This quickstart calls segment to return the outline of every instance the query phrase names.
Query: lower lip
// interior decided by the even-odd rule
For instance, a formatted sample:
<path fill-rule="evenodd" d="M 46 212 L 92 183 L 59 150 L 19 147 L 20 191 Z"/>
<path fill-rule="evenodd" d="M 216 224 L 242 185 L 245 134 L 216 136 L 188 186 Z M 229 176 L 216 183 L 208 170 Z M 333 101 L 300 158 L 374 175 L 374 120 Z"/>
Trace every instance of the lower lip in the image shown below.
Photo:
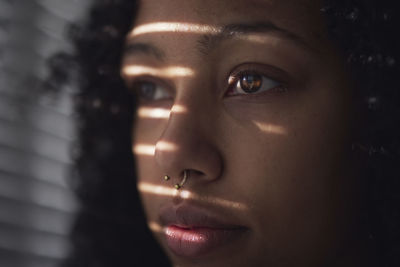
<path fill-rule="evenodd" d="M 233 229 L 199 228 L 188 229 L 172 225 L 167 227 L 165 231 L 167 243 L 168 246 L 172 252 L 179 256 L 186 257 L 199 257 L 213 250 L 217 247 L 219 247 L 229 243 L 234 239 L 239 237 L 243 233 L 244 229 Z"/>

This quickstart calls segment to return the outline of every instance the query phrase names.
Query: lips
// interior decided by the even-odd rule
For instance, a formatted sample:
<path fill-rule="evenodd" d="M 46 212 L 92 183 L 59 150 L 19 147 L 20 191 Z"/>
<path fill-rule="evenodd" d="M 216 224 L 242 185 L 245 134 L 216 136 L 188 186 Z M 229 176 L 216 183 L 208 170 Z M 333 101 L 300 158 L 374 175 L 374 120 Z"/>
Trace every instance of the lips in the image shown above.
<path fill-rule="evenodd" d="M 167 246 L 175 255 L 184 257 L 193 258 L 200 257 L 214 251 L 219 247 L 223 247 L 231 244 L 235 240 L 239 240 L 247 230 L 245 226 L 236 225 L 228 220 L 208 210 L 193 206 L 166 207 L 160 210 L 160 221 L 164 227 Z"/>

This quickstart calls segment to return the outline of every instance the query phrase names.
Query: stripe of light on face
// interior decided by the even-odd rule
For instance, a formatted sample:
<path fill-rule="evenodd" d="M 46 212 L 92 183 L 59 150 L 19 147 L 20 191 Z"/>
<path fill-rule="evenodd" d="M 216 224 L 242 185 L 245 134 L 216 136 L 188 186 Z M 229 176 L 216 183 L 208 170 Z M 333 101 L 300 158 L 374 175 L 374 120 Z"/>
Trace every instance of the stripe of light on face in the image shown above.
<path fill-rule="evenodd" d="M 144 144 L 137 144 L 133 146 L 132 150 L 135 155 L 153 156 L 155 155 L 155 151 L 156 149 L 162 151 L 174 151 L 178 149 L 177 145 L 173 143 L 168 142 L 164 141 L 158 141 L 156 145 Z"/>
<path fill-rule="evenodd" d="M 173 105 L 173 106 L 171 110 L 172 113 L 182 113 L 180 114 L 187 112 L 187 108 L 184 106 L 177 104 Z"/>
<path fill-rule="evenodd" d="M 280 135 L 287 135 L 287 131 L 284 127 L 277 125 L 261 122 L 253 121 L 254 125 L 262 131 L 268 133 Z"/>
<path fill-rule="evenodd" d="M 164 151 L 176 151 L 178 148 L 179 147 L 175 144 L 170 142 L 164 141 L 161 141 L 157 142 L 156 146 L 155 146 L 157 150 Z"/>
<path fill-rule="evenodd" d="M 170 187 L 158 185 L 150 184 L 151 183 L 140 182 L 138 185 L 138 190 L 142 193 L 148 193 L 163 196 L 178 196 L 183 199 L 188 199 L 196 201 L 200 203 L 206 203 L 212 205 L 216 205 L 224 208 L 228 208 L 237 209 L 242 211 L 247 210 L 247 206 L 245 204 L 238 202 L 222 199 L 222 198 L 206 196 L 202 196 L 184 189 L 177 190 L 171 186 Z"/>
<path fill-rule="evenodd" d="M 171 186 L 170 187 L 158 185 L 150 184 L 151 183 L 140 182 L 138 185 L 138 190 L 142 193 L 149 193 L 162 196 L 176 196 L 180 191 L 176 189 Z"/>
<path fill-rule="evenodd" d="M 238 202 L 228 200 L 220 198 L 214 197 L 207 197 L 194 193 L 191 192 L 187 190 L 182 190 L 180 193 L 181 198 L 188 199 L 192 199 L 197 201 L 201 203 L 208 203 L 213 205 L 217 204 L 219 206 L 226 208 L 231 208 L 241 210 L 245 210 L 248 208 L 245 204 Z"/>
<path fill-rule="evenodd" d="M 168 119 L 171 113 L 179 114 L 183 114 L 187 111 L 186 107 L 183 106 L 178 104 L 176 104 L 170 109 L 160 108 L 140 107 L 137 112 L 139 118 L 156 119 Z"/>
<path fill-rule="evenodd" d="M 145 75 L 149 75 L 167 78 L 184 77 L 189 77 L 193 76 L 195 72 L 191 68 L 179 66 L 171 66 L 163 68 L 155 68 L 147 66 L 134 65 L 128 66 L 130 65 L 123 67 L 122 72 L 122 74 L 128 77 L 131 76 Z"/>
<path fill-rule="evenodd" d="M 152 33 L 169 32 L 186 33 L 184 32 L 203 34 L 216 34 L 222 31 L 220 27 L 214 27 L 209 25 L 189 23 L 173 22 L 158 22 L 154 23 L 144 24 L 136 27 L 130 32 L 130 37 L 134 37 L 145 34 Z"/>
<path fill-rule="evenodd" d="M 164 231 L 163 227 L 159 224 L 155 222 L 149 222 L 148 225 L 151 231 L 155 232 L 156 233 L 163 233 Z"/>
<path fill-rule="evenodd" d="M 158 108 L 154 108 L 142 107 L 138 109 L 137 113 L 139 118 L 162 119 L 168 119 L 171 111 L 168 109 Z"/>
<path fill-rule="evenodd" d="M 154 156 L 155 152 L 155 147 L 154 145 L 142 144 L 136 144 L 138 145 L 134 145 L 132 151 L 135 155 L 141 155 L 150 156 Z"/>

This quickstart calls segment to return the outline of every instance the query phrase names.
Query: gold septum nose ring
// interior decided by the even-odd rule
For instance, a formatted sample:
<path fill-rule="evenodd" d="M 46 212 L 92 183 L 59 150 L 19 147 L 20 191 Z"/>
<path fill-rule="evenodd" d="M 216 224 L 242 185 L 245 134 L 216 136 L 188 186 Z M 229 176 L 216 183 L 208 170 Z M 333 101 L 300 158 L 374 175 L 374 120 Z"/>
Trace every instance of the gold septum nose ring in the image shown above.
<path fill-rule="evenodd" d="M 174 185 L 175 189 L 179 190 L 180 189 L 181 189 L 186 182 L 189 176 L 189 172 L 188 170 L 184 170 L 183 177 L 182 181 L 181 182 Z M 164 180 L 166 181 L 170 180 L 170 176 L 166 175 L 164 175 Z"/>

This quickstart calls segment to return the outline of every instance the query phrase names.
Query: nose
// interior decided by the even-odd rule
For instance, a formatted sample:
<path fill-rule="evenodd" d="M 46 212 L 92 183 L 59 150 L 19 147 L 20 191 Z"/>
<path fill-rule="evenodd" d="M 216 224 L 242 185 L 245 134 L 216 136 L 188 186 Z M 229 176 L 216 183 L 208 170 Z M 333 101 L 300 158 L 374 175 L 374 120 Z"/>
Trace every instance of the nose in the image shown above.
<path fill-rule="evenodd" d="M 191 109 L 183 105 L 185 112 L 171 113 L 162 135 L 156 143 L 155 152 L 155 160 L 160 169 L 164 172 L 163 175 L 167 175 L 177 181 L 181 181 L 185 171 L 189 171 L 189 178 L 185 186 L 197 183 L 206 183 L 214 181 L 218 179 L 222 172 L 222 158 L 219 150 L 215 143 L 212 118 L 203 111 Z"/>

